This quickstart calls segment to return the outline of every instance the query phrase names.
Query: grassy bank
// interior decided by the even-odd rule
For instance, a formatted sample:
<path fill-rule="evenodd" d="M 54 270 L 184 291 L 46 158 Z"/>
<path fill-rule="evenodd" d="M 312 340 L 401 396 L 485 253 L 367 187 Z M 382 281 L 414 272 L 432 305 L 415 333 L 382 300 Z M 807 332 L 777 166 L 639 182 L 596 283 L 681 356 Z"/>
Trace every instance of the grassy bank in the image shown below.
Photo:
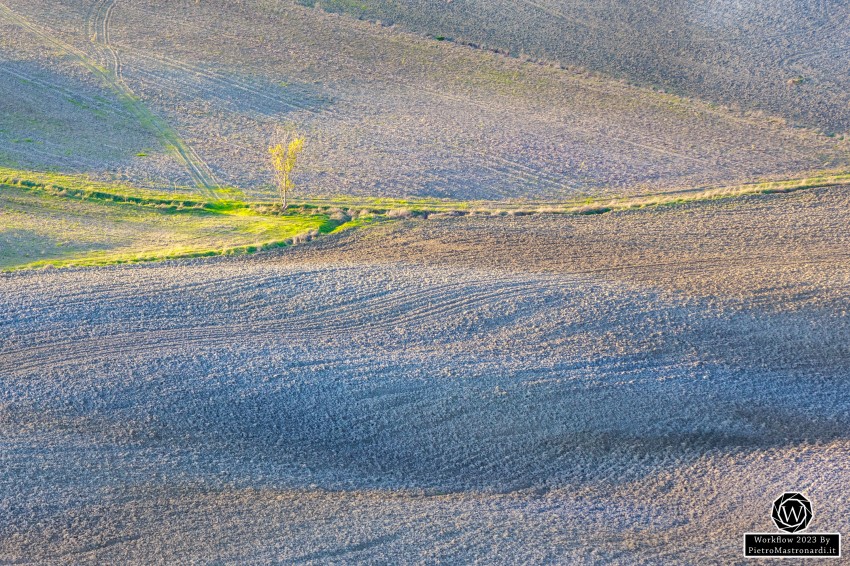
<path fill-rule="evenodd" d="M 339 197 L 309 197 L 299 201 L 302 206 L 364 209 L 376 214 L 383 214 L 406 211 L 413 215 L 425 215 L 434 213 L 495 215 L 502 214 L 532 214 L 549 213 L 572 214 L 596 214 L 649 207 L 674 205 L 763 194 L 784 193 L 820 187 L 850 185 L 850 174 L 842 172 L 828 172 L 822 174 L 785 180 L 751 183 L 729 186 L 680 190 L 636 196 L 614 197 L 587 197 L 558 202 L 516 200 L 512 201 L 457 201 L 441 199 L 406 199 Z"/>
<path fill-rule="evenodd" d="M 850 174 L 829 174 L 808 178 L 621 198 L 589 198 L 561 203 L 429 200 L 422 199 L 303 198 L 283 212 L 277 203 L 251 200 L 237 189 L 221 189 L 228 198 L 210 201 L 196 195 L 139 189 L 128 185 L 92 181 L 83 176 L 33 172 L 0 168 L 0 270 L 46 267 L 100 265 L 228 254 L 239 254 L 286 246 L 329 232 L 344 230 L 381 220 L 448 215 L 474 215 L 493 216 L 527 214 L 557 214 L 574 215 L 595 214 L 772 193 L 792 192 L 809 188 L 850 184 Z"/>
<path fill-rule="evenodd" d="M 88 183 L 80 178 L 44 174 L 12 175 L 7 171 L 0 171 L 0 270 L 12 270 L 26 268 L 117 264 L 178 258 L 247 253 L 286 245 L 367 221 L 310 209 L 288 210 L 285 214 L 271 205 L 254 205 L 236 199 L 210 202 L 179 195 L 138 190 L 128 186 Z"/>

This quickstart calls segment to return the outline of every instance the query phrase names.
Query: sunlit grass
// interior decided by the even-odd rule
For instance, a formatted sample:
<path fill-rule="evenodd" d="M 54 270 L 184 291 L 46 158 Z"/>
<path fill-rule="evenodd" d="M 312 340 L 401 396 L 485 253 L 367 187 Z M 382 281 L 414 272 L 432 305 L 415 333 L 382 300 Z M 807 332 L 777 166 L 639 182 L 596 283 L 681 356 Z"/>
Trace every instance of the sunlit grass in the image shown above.
<path fill-rule="evenodd" d="M 100 265 L 229 254 L 244 254 L 288 245 L 322 233 L 338 232 L 377 222 L 444 214 L 501 216 L 511 214 L 595 214 L 765 194 L 790 192 L 809 188 L 850 184 L 850 174 L 836 173 L 789 180 L 708 189 L 688 190 L 639 197 L 605 198 L 588 197 L 560 203 L 465 201 L 344 197 L 302 198 L 283 212 L 277 203 L 242 200 L 239 190 L 230 191 L 231 199 L 210 201 L 199 196 L 138 189 L 130 186 L 91 181 L 82 176 L 20 171 L 0 168 L 0 270 L 55 266 Z"/>
<path fill-rule="evenodd" d="M 48 266 L 95 265 L 150 261 L 174 258 L 246 253 L 288 245 L 300 236 L 333 231 L 346 222 L 315 211 L 278 213 L 258 210 L 241 201 L 216 201 L 188 200 L 182 195 L 177 196 L 102 184 L 87 185 L 79 180 L 46 174 L 38 174 L 25 180 L 17 176 L 15 185 L 10 178 L 0 185 L 0 269 L 7 270 Z M 52 181 L 48 186 L 38 181 Z M 58 185 L 64 181 L 70 186 Z"/>
<path fill-rule="evenodd" d="M 346 196 L 305 198 L 300 201 L 301 205 L 318 207 L 361 208 L 377 214 L 385 214 L 394 210 L 404 209 L 416 214 L 435 212 L 447 212 L 491 214 L 495 212 L 530 213 L 596 214 L 621 210 L 673 205 L 762 194 L 782 193 L 827 186 L 850 185 L 850 174 L 842 172 L 825 172 L 811 176 L 785 180 L 752 183 L 721 187 L 678 190 L 632 197 L 588 196 L 556 202 L 518 200 L 508 201 L 455 201 L 447 199 L 427 199 L 367 198 Z"/>

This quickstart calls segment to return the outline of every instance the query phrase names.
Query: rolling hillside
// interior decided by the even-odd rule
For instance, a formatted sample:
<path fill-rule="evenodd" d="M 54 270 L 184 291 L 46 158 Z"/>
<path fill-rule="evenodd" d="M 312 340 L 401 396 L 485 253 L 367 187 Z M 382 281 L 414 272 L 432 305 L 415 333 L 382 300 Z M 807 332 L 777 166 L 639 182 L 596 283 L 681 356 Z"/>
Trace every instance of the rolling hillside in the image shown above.
<path fill-rule="evenodd" d="M 850 31 L 848 3 L 825 0 L 0 0 L 0 564 L 587 564 L 646 565 L 743 563 L 743 533 L 775 531 L 772 503 L 787 491 L 806 495 L 815 511 L 806 533 L 847 533 L 850 468 Z M 268 146 L 295 130 L 307 140 L 293 172 L 297 188 L 285 207 L 272 183 Z"/>
<path fill-rule="evenodd" d="M 684 2 L 669 0 L 418 0 L 400 3 L 388 0 L 316 0 L 316 6 L 397 24 L 420 33 L 446 37 L 500 51 L 577 66 L 705 100 L 761 111 L 829 132 L 850 132 L 850 26 L 850 5 L 840 0 L 769 0 L 765 1 L 699 0 Z"/>
<path fill-rule="evenodd" d="M 673 564 L 736 562 L 744 531 L 770 532 L 770 502 L 791 487 L 808 493 L 817 508 L 811 529 L 847 532 L 848 410 L 849 316 L 848 198 L 842 188 L 811 191 L 581 217 L 434 218 L 339 234 L 270 255 L 125 266 L 0 274 L 0 378 L 4 397 L 0 406 L 0 507 L 15 519 L 0 523 L 0 560 L 42 563 L 412 563 L 425 562 Z"/>
<path fill-rule="evenodd" d="M 278 126 L 301 128 L 309 139 L 299 180 L 306 194 L 560 200 L 582 194 L 630 194 L 794 176 L 807 171 L 846 168 L 849 154 L 844 140 L 786 126 L 781 119 L 738 112 L 581 72 L 537 65 L 288 2 L 88 1 L 5 0 L 0 11 L 4 63 L 0 68 L 4 112 L 0 128 L 0 165 L 37 169 L 54 168 L 143 184 L 178 185 L 206 192 L 220 185 L 236 185 L 262 195 L 270 182 L 265 148 Z M 100 107 L 86 101 L 98 95 Z"/>

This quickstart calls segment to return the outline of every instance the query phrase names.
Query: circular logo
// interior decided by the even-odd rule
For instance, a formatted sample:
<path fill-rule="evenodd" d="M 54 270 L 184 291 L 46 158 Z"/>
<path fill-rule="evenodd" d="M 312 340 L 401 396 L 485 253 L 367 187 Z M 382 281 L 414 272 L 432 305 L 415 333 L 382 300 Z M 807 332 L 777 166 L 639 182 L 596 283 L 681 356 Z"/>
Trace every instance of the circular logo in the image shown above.
<path fill-rule="evenodd" d="M 791 533 L 797 532 L 805 529 L 808 525 L 813 515 L 811 504 L 807 498 L 799 493 L 785 493 L 773 503 L 772 517 L 776 525 L 780 530 Z"/>

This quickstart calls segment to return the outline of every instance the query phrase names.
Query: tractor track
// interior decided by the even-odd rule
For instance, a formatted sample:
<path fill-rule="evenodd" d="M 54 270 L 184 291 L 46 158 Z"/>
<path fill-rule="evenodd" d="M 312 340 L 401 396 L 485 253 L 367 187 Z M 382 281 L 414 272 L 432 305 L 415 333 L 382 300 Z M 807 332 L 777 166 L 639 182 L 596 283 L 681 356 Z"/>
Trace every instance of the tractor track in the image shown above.
<path fill-rule="evenodd" d="M 198 188 L 209 198 L 218 199 L 216 189 L 220 186 L 209 167 L 167 122 L 149 110 L 128 86 L 120 79 L 120 62 L 115 52 L 106 44 L 97 41 L 93 42 L 101 53 L 114 53 L 114 58 L 107 58 L 107 65 L 111 59 L 113 67 L 103 67 L 83 51 L 59 39 L 53 34 L 35 25 L 0 2 L 0 16 L 27 31 L 47 44 L 65 53 L 99 79 L 120 99 L 125 106 L 143 126 L 152 131 L 163 144 L 185 167 Z M 108 21 L 114 2 L 106 0 L 97 4 L 93 14 L 101 21 L 96 37 L 108 42 Z M 94 24 L 86 24 L 88 28 Z"/>

